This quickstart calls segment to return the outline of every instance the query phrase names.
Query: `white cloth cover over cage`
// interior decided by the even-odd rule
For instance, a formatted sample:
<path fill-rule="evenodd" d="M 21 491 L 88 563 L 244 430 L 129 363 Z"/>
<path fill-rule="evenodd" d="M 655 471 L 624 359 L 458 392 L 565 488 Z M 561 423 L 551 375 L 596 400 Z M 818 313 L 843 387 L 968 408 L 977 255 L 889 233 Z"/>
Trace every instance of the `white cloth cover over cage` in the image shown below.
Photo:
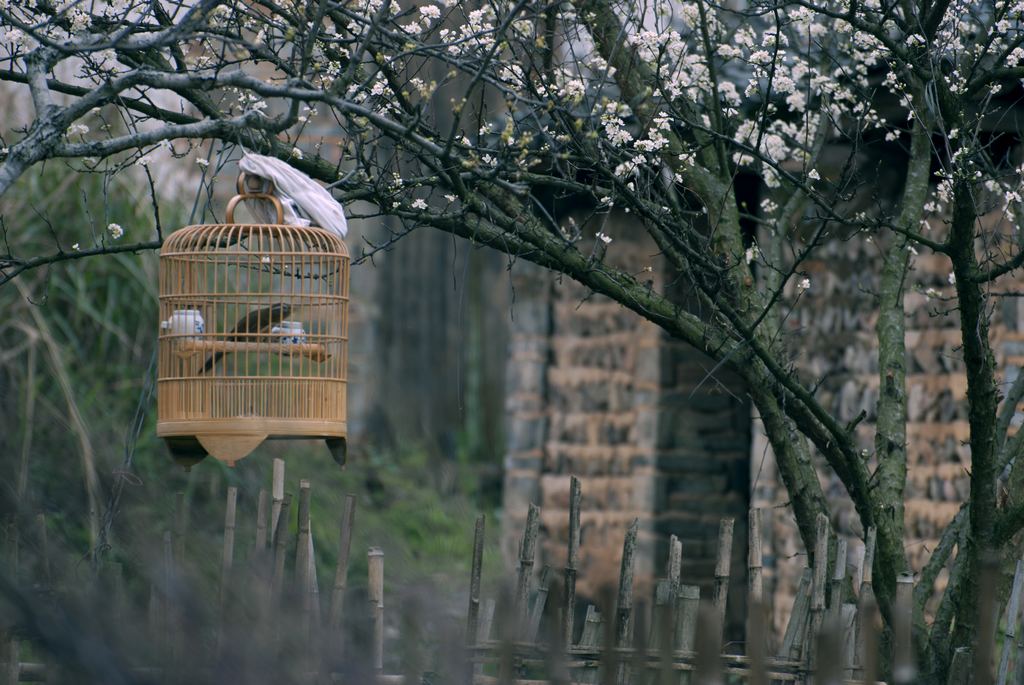
<path fill-rule="evenodd" d="M 330 193 L 307 175 L 295 169 L 287 163 L 275 158 L 246 152 L 239 162 L 239 168 L 247 174 L 272 181 L 274 185 L 274 193 L 283 203 L 285 224 L 301 226 L 309 226 L 311 221 L 300 216 L 296 208 L 310 217 L 312 223 L 343 238 L 347 235 L 347 222 L 343 209 Z M 254 202 L 251 210 L 259 221 L 269 223 L 276 222 L 276 211 L 270 201 Z"/>

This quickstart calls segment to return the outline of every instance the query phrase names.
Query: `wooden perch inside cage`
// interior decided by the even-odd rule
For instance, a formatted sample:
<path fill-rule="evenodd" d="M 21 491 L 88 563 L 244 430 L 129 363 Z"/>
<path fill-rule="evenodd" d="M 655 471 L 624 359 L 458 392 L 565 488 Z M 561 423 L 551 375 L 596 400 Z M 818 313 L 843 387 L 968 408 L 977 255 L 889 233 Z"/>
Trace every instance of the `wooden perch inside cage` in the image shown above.
<path fill-rule="evenodd" d="M 209 354 L 215 352 L 264 352 L 269 354 L 290 355 L 301 355 L 318 362 L 326 361 L 331 356 L 324 345 L 315 343 L 298 344 L 266 343 L 199 340 L 183 342 L 175 352 L 180 356 L 200 354 Z"/>

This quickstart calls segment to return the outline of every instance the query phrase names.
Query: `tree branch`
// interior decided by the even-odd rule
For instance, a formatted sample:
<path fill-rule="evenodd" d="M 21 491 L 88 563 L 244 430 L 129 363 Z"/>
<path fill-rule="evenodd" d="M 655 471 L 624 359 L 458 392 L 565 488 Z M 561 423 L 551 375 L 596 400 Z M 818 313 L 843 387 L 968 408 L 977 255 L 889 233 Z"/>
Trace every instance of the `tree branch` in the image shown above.
<path fill-rule="evenodd" d="M 162 239 L 121 245 L 107 245 L 69 252 L 62 250 L 52 254 L 25 259 L 16 258 L 10 255 L 6 256 L 0 256 L 0 286 L 4 285 L 26 271 L 47 265 L 101 255 L 109 255 L 129 252 L 134 253 L 151 250 L 158 250 L 162 245 Z"/>

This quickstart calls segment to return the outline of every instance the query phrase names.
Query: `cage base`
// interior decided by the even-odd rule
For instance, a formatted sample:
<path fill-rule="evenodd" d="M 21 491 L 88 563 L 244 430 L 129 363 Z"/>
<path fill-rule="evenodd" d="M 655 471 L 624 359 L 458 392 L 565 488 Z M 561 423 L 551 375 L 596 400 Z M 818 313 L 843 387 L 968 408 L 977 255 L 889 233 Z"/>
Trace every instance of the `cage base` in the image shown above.
<path fill-rule="evenodd" d="M 157 435 L 165 439 L 174 458 L 187 469 L 207 455 L 211 456 L 231 466 L 252 452 L 266 439 L 326 439 L 334 459 L 343 465 L 346 448 L 347 427 L 346 422 L 309 420 L 267 419 L 252 417 L 240 417 L 232 419 L 171 420 L 158 420 Z"/>
<path fill-rule="evenodd" d="M 242 433 L 240 434 L 200 434 L 195 437 L 209 454 L 219 460 L 225 462 L 228 466 L 233 467 L 237 461 L 247 456 L 261 444 L 269 436 L 265 434 Z"/>

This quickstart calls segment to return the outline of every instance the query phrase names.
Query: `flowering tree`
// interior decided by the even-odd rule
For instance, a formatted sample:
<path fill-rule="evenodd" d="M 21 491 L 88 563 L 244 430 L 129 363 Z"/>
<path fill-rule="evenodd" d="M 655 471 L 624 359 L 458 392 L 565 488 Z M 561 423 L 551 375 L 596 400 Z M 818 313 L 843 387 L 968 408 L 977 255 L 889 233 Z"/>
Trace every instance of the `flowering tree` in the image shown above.
<path fill-rule="evenodd" d="M 906 280 L 917 253 L 945 254 L 953 265 L 944 313 L 959 316 L 970 414 L 971 495 L 917 581 L 915 635 L 919 658 L 941 676 L 953 647 L 969 645 L 977 629 L 978 578 L 986 555 L 1012 553 L 1024 521 L 1024 489 L 1011 486 L 997 499 L 999 481 L 1024 482 L 1024 434 L 1007 432 L 1024 388 L 1024 374 L 1002 395 L 989 331 L 994 287 L 1024 264 L 1024 248 L 1011 225 L 1019 211 L 1021 173 L 986 133 L 991 121 L 1011 115 L 1024 73 L 1024 3 L 998 0 L 757 0 L 725 3 L 612 0 L 451 2 L 405 7 L 386 0 L 312 1 L 36 0 L 23 3 L 0 2 L 0 79 L 32 99 L 31 125 L 6 134 L 0 159 L 0 195 L 34 164 L 61 158 L 82 171 L 114 173 L 162 149 L 206 165 L 202 146 L 241 146 L 281 158 L 328 185 L 342 201 L 360 200 L 403 223 L 395 238 L 416 227 L 430 226 L 563 273 L 620 303 L 737 372 L 745 382 L 778 462 L 805 545 L 814 549 L 816 515 L 830 512 L 811 457 L 818 451 L 846 488 L 864 529 L 876 529 L 875 584 L 883 615 L 890 616 L 898 574 L 907 569 L 902 506 L 907 477 Z M 801 267 L 828 243 L 858 235 L 886 245 L 879 267 L 877 334 L 880 376 L 874 450 L 863 450 L 853 437 L 861 417 L 846 423 L 825 407 L 789 360 L 799 345 L 782 325 L 794 297 L 814 285 Z M 596 240 L 549 212 L 552 197 L 569 199 L 592 212 L 627 211 L 691 288 L 697 306 L 684 308 L 634 269 L 615 268 L 609 236 Z M 866 187 L 862 150 L 896 149 L 907 162 L 898 200 L 866 210 L 852 201 Z M 0 255 L 0 283 L 36 266 L 94 254 L 159 247 L 161 236 L 128 243 L 112 225 L 109 237 L 86 249 Z M 346 142 L 342 148 L 299 143 L 314 117 L 331 120 Z M 956 547 L 950 582 L 933 620 L 926 623 L 922 606 Z M 737 198 L 737 177 L 757 176 L 762 199 L 755 207 Z M 846 149 L 843 160 L 825 162 L 826 150 Z"/>

